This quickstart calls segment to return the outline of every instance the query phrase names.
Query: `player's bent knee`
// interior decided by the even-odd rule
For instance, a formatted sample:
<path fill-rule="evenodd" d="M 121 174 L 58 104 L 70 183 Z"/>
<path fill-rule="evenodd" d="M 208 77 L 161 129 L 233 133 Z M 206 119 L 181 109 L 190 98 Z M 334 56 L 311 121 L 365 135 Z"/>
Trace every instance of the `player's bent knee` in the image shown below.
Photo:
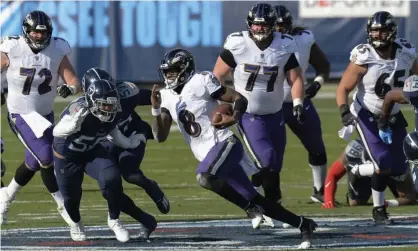
<path fill-rule="evenodd" d="M 325 165 L 327 162 L 327 157 L 326 153 L 317 154 L 309 153 L 309 164 L 310 164 L 314 166 L 318 166 Z"/>
<path fill-rule="evenodd" d="M 389 177 L 388 175 L 384 175 L 380 173 L 380 174 L 375 173 L 375 174 L 372 175 L 371 180 L 371 187 L 376 191 L 382 192 L 386 189 L 387 185 L 387 184 Z"/>
<path fill-rule="evenodd" d="M 209 190 L 212 190 L 213 184 L 213 175 L 206 173 L 198 173 L 196 177 L 198 184 L 202 187 Z"/>
<path fill-rule="evenodd" d="M 263 168 L 270 167 L 274 166 L 276 163 L 276 155 L 275 151 L 271 148 L 264 151 L 261 156 L 261 160 L 260 161 Z"/>

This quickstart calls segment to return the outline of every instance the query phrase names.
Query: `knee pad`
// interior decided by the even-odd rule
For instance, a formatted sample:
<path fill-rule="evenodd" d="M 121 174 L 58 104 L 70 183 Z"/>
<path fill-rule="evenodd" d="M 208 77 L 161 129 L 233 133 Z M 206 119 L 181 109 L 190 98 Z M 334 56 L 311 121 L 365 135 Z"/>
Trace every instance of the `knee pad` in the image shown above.
<path fill-rule="evenodd" d="M 273 167 L 276 163 L 276 155 L 275 151 L 271 148 L 269 148 L 262 153 L 260 157 L 261 157 L 260 161 L 263 168 L 269 167 Z"/>
<path fill-rule="evenodd" d="M 203 172 L 205 173 L 198 173 L 196 177 L 197 180 L 200 186 L 206 189 L 213 191 L 218 191 L 222 190 L 223 185 L 227 182 L 223 180 L 222 180 L 214 175 L 207 173 Z"/>
<path fill-rule="evenodd" d="M 50 146 L 45 146 L 39 153 L 40 157 L 39 161 L 41 162 L 39 164 L 41 168 L 51 168 L 49 167 L 53 166 L 53 155 L 52 146 L 48 145 Z"/>
<path fill-rule="evenodd" d="M 388 175 L 385 175 L 374 173 L 371 178 L 371 185 L 372 189 L 373 189 L 379 192 L 383 192 L 386 189 L 389 177 Z"/>
<path fill-rule="evenodd" d="M 326 153 L 317 154 L 309 153 L 309 164 L 314 166 L 318 166 L 325 165 L 327 162 L 327 157 Z"/>

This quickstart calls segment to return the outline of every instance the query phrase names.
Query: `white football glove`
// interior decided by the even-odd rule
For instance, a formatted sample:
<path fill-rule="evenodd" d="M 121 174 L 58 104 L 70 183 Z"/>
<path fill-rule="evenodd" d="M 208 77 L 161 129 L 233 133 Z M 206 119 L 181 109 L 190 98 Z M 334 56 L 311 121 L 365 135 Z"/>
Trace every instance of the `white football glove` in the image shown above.
<path fill-rule="evenodd" d="M 128 139 L 129 139 L 130 143 L 131 149 L 138 147 L 141 143 L 141 142 L 145 144 L 146 142 L 146 136 L 145 138 L 144 134 L 136 134 L 136 131 L 134 131 L 130 136 Z"/>
<path fill-rule="evenodd" d="M 142 134 L 136 134 L 135 130 L 129 137 L 124 136 L 121 132 L 117 126 L 108 136 L 108 140 L 120 147 L 124 149 L 133 149 L 139 146 L 142 142 L 146 143 L 146 137 Z"/>

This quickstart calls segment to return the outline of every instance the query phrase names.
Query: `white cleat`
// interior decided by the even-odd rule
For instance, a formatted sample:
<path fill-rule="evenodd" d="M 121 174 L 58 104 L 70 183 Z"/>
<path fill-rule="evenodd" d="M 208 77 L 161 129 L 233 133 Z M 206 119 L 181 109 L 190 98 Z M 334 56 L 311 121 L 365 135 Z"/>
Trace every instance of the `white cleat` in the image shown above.
<path fill-rule="evenodd" d="M 0 188 L 0 225 L 7 224 L 8 210 L 12 201 L 13 201 L 11 197 L 9 195 L 7 191 L 7 187 L 2 187 L 4 188 Z"/>
<path fill-rule="evenodd" d="M 308 249 L 312 247 L 311 241 L 307 240 L 305 241 L 303 241 L 298 247 L 298 249 Z"/>
<path fill-rule="evenodd" d="M 70 227 L 71 227 L 70 231 L 71 237 L 73 241 L 84 241 L 87 239 L 86 236 L 85 229 L 81 221 L 81 220 L 79 221 L 81 222 L 75 223 L 71 221 L 71 223 Z"/>
<path fill-rule="evenodd" d="M 120 242 L 126 242 L 130 240 L 130 236 L 128 231 L 124 226 L 122 222 L 118 219 L 110 219 L 108 216 L 108 225 L 111 230 L 115 233 L 116 239 Z"/>
<path fill-rule="evenodd" d="M 263 215 L 262 213 L 263 209 L 257 205 L 251 205 L 250 207 L 246 209 L 247 216 L 251 219 L 252 225 L 254 229 L 259 229 L 261 224 L 263 221 Z"/>
<path fill-rule="evenodd" d="M 261 226 L 265 226 L 273 228 L 275 227 L 274 223 L 272 219 L 272 218 L 269 217 L 265 215 L 263 215 L 263 220 L 261 224 Z"/>
<path fill-rule="evenodd" d="M 74 223 L 68 214 L 66 210 L 64 205 L 59 205 L 59 207 L 57 209 L 62 218 L 64 219 L 67 224 L 71 227 Z"/>

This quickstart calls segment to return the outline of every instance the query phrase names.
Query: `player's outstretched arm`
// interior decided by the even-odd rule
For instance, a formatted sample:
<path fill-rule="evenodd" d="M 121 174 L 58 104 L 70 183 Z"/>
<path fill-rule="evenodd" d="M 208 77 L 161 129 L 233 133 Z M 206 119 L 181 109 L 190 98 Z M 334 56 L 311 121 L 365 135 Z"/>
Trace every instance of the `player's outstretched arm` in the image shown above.
<path fill-rule="evenodd" d="M 9 65 L 9 59 L 6 53 L 2 52 L 1 53 L 1 72 L 4 72 L 6 69 L 7 71 L 7 69 Z"/>
<path fill-rule="evenodd" d="M 155 118 L 152 123 L 152 130 L 155 141 L 159 143 L 164 142 L 167 138 L 169 134 L 172 123 L 172 118 L 167 108 L 161 107 L 161 93 L 157 90 L 158 86 L 154 85 L 152 90 L 151 97 L 152 110 L 152 114 Z"/>
<path fill-rule="evenodd" d="M 67 56 L 64 56 L 60 64 L 59 69 L 59 74 L 65 83 L 65 85 L 61 86 L 58 90 L 59 95 L 65 98 L 69 95 L 74 95 L 81 91 L 81 87 L 80 82 L 76 74 L 74 69 Z"/>

